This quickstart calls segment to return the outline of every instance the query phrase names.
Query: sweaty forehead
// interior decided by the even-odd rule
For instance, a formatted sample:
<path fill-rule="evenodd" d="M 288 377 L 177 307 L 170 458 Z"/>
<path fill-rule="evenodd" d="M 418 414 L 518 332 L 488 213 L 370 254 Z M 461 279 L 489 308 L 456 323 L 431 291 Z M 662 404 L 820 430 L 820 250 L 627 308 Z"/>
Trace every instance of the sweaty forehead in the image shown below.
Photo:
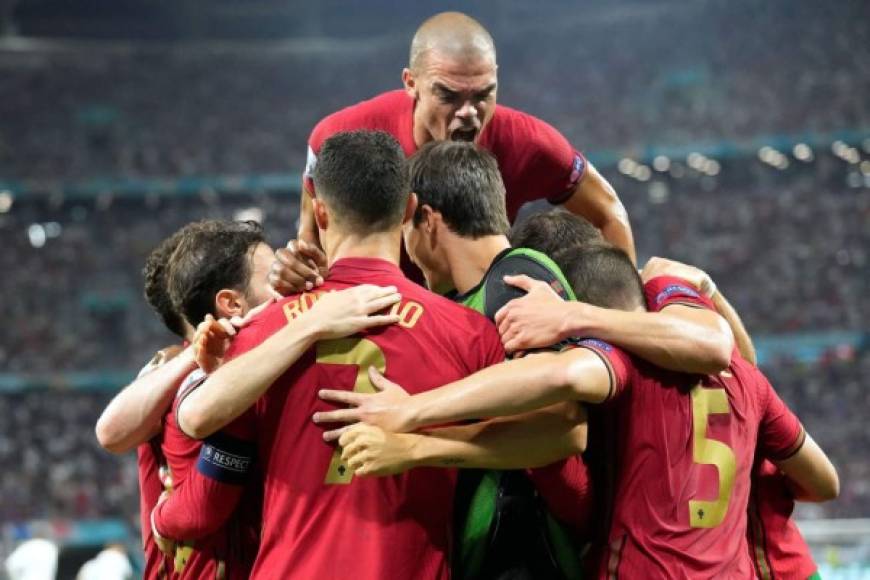
<path fill-rule="evenodd" d="M 455 92 L 472 91 L 479 91 L 497 82 L 497 67 L 493 59 L 484 57 L 470 58 L 458 58 L 432 52 L 427 57 L 421 71 L 422 75 L 431 86 L 441 85 Z"/>

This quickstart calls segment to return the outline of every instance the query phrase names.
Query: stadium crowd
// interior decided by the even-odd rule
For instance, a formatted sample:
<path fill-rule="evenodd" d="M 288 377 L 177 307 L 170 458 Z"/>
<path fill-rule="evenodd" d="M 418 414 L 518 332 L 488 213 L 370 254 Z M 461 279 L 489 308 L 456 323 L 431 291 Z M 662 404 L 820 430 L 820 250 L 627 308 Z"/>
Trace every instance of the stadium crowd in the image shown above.
<path fill-rule="evenodd" d="M 138 368 L 152 351 L 166 342 L 167 335 L 141 298 L 141 267 L 148 252 L 167 234 L 192 220 L 208 217 L 233 218 L 247 208 L 261 216 L 271 243 L 282 246 L 295 230 L 296 195 L 266 194 L 221 197 L 207 192 L 199 197 L 71 200 L 52 208 L 50 201 L 16 202 L 11 212 L 0 216 L 0 240 L 9 251 L 0 254 L 12 331 L 0 339 L 0 365 L 11 372 L 26 373 Z M 653 199 L 646 193 L 651 185 L 613 178 L 630 211 L 640 256 L 665 256 L 706 267 L 737 306 L 754 334 L 834 330 L 864 331 L 870 315 L 870 299 L 866 292 L 870 227 L 870 194 L 867 189 L 850 189 L 838 184 L 842 176 L 835 175 L 820 185 L 816 172 L 807 172 L 781 177 L 767 188 L 737 183 L 705 192 L 696 179 L 670 180 L 667 199 Z M 60 236 L 46 239 L 44 247 L 34 247 L 28 233 L 32 224 L 58 223 Z"/>
<path fill-rule="evenodd" d="M 6 370 L 23 374 L 139 368 L 155 349 L 173 341 L 141 297 L 141 267 L 145 256 L 162 237 L 187 222 L 200 217 L 237 217 L 242 210 L 260 211 L 271 243 L 281 245 L 292 230 L 297 209 L 293 197 L 260 194 L 222 198 L 218 205 L 214 196 L 68 202 L 52 209 L 44 203 L 21 202 L 0 218 L 0 238 L 8 251 L 0 254 L 0 267 L 12 274 L 5 279 L 11 327 L 0 343 L 0 364 Z M 707 192 L 691 179 L 672 180 L 665 200 L 647 195 L 649 185 L 614 179 L 630 209 L 641 259 L 651 255 L 668 256 L 707 268 L 738 309 L 753 334 L 832 329 L 862 331 L 870 313 L 870 302 L 865 291 L 870 228 L 870 193 L 865 189 L 847 189 L 830 182 L 819 188 L 814 172 L 780 178 L 779 185 L 768 192 L 721 187 Z M 4 479 L 4 496 L 16 500 L 3 503 L 3 521 L 44 516 L 82 517 L 136 512 L 135 459 L 110 456 L 100 450 L 92 434 L 93 423 L 109 395 L 69 391 L 39 391 L 0 397 L 0 458 L 9 461 L 19 455 L 23 468 L 17 475 Z M 819 506 L 825 516 L 854 516 L 867 508 L 870 462 L 862 461 L 860 451 L 869 442 L 863 424 L 848 411 L 864 404 L 860 378 L 870 371 L 870 352 L 863 350 L 843 358 L 832 354 L 813 366 L 786 358 L 769 361 L 763 370 L 842 470 L 843 492 L 839 501 Z M 33 247 L 27 236 L 28 225 L 37 221 L 61 224 L 60 237 L 47 239 L 44 247 Z M 45 419 L 34 429 L 23 429 L 37 412 Z"/>
<path fill-rule="evenodd" d="M 22 179 L 51 192 L 54 183 L 112 175 L 130 177 L 282 173 L 302 167 L 305 140 L 314 118 L 393 84 L 385 75 L 394 47 L 389 42 L 346 57 L 339 66 L 320 66 L 336 55 L 257 50 L 235 54 L 201 49 L 184 55 L 171 49 L 102 49 L 96 55 L 85 52 L 0 55 L 0 66 L 12 81 L 0 83 L 0 147 L 0 179 Z M 540 41 L 542 51 L 559 55 L 541 64 L 521 33 L 500 38 L 501 62 L 511 71 L 537 70 L 537 83 L 516 82 L 506 75 L 501 100 L 548 118 L 581 148 L 625 150 L 650 144 L 751 139 L 760 135 L 870 127 L 870 114 L 860 96 L 868 91 L 867 27 L 848 25 L 854 2 L 841 11 L 823 11 L 804 1 L 789 7 L 776 2 L 745 26 L 738 26 L 739 13 L 715 2 L 708 22 L 699 26 L 692 7 L 681 13 L 653 9 L 600 26 L 584 22 L 586 44 L 572 43 L 570 21 Z M 847 185 L 841 162 L 821 153 L 815 163 L 779 173 L 750 158 L 725 159 L 721 178 L 656 174 L 651 182 L 640 183 L 606 169 L 630 213 L 640 260 L 659 254 L 706 268 L 740 312 L 752 334 L 868 330 L 870 299 L 866 292 L 870 239 L 870 188 Z M 84 199 L 54 195 L 3 200 L 0 216 L 1 265 L 10 329 L 0 341 L 0 364 L 6 377 L 135 370 L 158 348 L 173 341 L 141 298 L 141 266 L 147 253 L 170 232 L 191 221 L 208 217 L 262 220 L 273 246 L 292 238 L 298 213 L 295 192 L 122 196 L 110 191 Z M 95 518 L 127 514 L 135 527 L 138 495 L 135 458 L 104 454 L 92 436 L 96 416 L 109 400 L 109 393 L 57 388 L 23 390 L 0 397 L 0 460 L 21 466 L 0 482 L 0 523 L 39 518 Z M 812 364 L 781 356 L 765 362 L 764 372 L 842 471 L 843 490 L 838 502 L 799 508 L 806 517 L 868 516 L 870 464 L 862 452 L 870 437 L 853 410 L 865 404 L 862 379 L 870 367 L 867 341 L 855 350 L 833 350 Z M 735 35 L 725 55 L 704 40 L 723 29 Z M 629 34 L 633 37 L 631 50 L 592 51 Z M 359 72 L 369 60 L 379 64 L 371 75 Z M 577 62 L 595 63 L 566 76 Z M 830 29 L 843 29 L 841 37 L 827 38 Z M 560 90 L 541 93 L 540 86 L 558 86 Z M 665 42 L 677 35 L 682 45 Z M 640 98 L 636 86 L 649 87 Z"/>
<path fill-rule="evenodd" d="M 759 135 L 863 129 L 870 126 L 870 114 L 864 97 L 870 90 L 870 33 L 860 17 L 861 1 L 850 0 L 829 11 L 817 3 L 803 0 L 758 5 L 744 1 L 682 5 L 677 12 L 667 4 L 621 14 L 617 5 L 611 18 L 586 20 L 584 12 L 551 10 L 547 19 L 517 5 L 504 10 L 518 15 L 490 23 L 498 45 L 501 69 L 500 102 L 536 114 L 558 127 L 576 145 L 591 152 L 690 142 L 751 139 Z M 96 175 L 171 176 L 300 171 L 305 162 L 305 140 L 317 118 L 399 84 L 399 72 L 407 58 L 407 34 L 397 33 L 373 43 L 312 42 L 306 49 L 207 47 L 176 49 L 118 47 L 25 53 L 0 51 L 0 117 L 0 178 L 47 180 L 86 179 Z M 529 38 L 535 38 L 535 51 L 528 50 Z M 728 42 L 708 41 L 727 34 Z"/>

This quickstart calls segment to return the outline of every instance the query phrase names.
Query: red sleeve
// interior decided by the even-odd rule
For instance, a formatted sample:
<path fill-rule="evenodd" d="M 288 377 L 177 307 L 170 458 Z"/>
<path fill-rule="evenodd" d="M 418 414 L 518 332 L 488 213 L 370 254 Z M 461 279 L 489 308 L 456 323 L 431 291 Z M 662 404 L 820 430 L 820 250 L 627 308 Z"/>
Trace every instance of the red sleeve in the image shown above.
<path fill-rule="evenodd" d="M 603 341 L 596 339 L 570 339 L 568 348 L 585 348 L 598 355 L 607 367 L 610 378 L 610 389 L 608 395 L 603 402 L 610 400 L 622 394 L 631 385 L 631 378 L 634 366 L 629 355 L 623 351 Z"/>
<path fill-rule="evenodd" d="M 644 293 L 648 309 L 653 312 L 657 312 L 670 305 L 678 304 L 709 309 L 715 311 L 715 307 L 709 298 L 703 296 L 688 282 L 680 278 L 664 276 L 651 279 L 644 286 Z"/>
<path fill-rule="evenodd" d="M 199 456 L 195 468 L 191 469 L 183 482 L 174 490 L 167 500 L 156 507 L 153 514 L 153 522 L 160 536 L 181 540 L 194 540 L 208 535 L 220 529 L 234 512 L 253 468 L 256 448 L 255 440 L 256 430 L 255 417 L 253 407 L 222 430 L 203 440 Z"/>
<path fill-rule="evenodd" d="M 485 319 L 484 328 L 481 339 L 479 343 L 482 347 L 480 353 L 481 358 L 478 368 L 473 370 L 476 371 L 505 361 L 506 357 L 503 345 L 499 334 L 493 323 Z"/>
<path fill-rule="evenodd" d="M 588 467 L 580 456 L 572 456 L 544 467 L 527 470 L 527 474 L 544 501 L 550 513 L 567 526 L 578 536 L 584 536 L 588 533 L 594 498 L 591 478 Z"/>
<path fill-rule="evenodd" d="M 498 148 L 500 167 L 506 178 L 505 183 L 509 196 L 519 196 L 519 201 L 525 202 L 544 198 L 554 204 L 564 203 L 573 193 L 577 185 L 585 175 L 588 163 L 584 156 L 572 146 L 562 134 L 548 123 L 531 115 L 505 107 L 499 107 L 497 114 L 501 115 L 498 139 L 507 141 Z"/>
<path fill-rule="evenodd" d="M 758 448 L 761 455 L 774 461 L 779 461 L 787 459 L 795 454 L 802 447 L 805 440 L 806 434 L 798 418 L 781 399 L 770 384 L 760 373 L 756 373 L 761 384 L 762 400 L 766 400 L 766 404 L 762 409 L 762 413 L 758 437 Z"/>
<path fill-rule="evenodd" d="M 284 312 L 284 306 L 301 296 L 297 294 L 287 297 L 271 305 L 262 312 L 247 325 L 241 329 L 233 340 L 225 355 L 225 361 L 231 360 L 256 347 L 288 323 L 288 319 Z"/>

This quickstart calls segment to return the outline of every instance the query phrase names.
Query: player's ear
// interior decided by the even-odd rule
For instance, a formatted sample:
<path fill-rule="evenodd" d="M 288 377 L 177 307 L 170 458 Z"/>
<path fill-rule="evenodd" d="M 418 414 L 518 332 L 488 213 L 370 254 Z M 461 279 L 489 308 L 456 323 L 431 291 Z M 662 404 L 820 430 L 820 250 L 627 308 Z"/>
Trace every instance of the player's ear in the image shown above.
<path fill-rule="evenodd" d="M 402 222 L 404 224 L 408 222 L 413 219 L 415 213 L 418 205 L 418 199 L 415 193 L 411 192 L 408 198 Z"/>
<path fill-rule="evenodd" d="M 413 99 L 417 100 L 417 89 L 416 80 L 412 71 L 408 68 L 404 68 L 402 72 L 402 80 L 405 90 L 406 94 Z"/>
<path fill-rule="evenodd" d="M 322 230 L 328 229 L 329 221 L 329 215 L 326 206 L 321 199 L 314 197 L 312 199 L 312 206 L 317 227 Z"/>
<path fill-rule="evenodd" d="M 215 304 L 217 313 L 219 317 L 228 318 L 235 316 L 242 316 L 244 313 L 245 302 L 242 293 L 232 289 L 222 289 L 215 295 Z"/>

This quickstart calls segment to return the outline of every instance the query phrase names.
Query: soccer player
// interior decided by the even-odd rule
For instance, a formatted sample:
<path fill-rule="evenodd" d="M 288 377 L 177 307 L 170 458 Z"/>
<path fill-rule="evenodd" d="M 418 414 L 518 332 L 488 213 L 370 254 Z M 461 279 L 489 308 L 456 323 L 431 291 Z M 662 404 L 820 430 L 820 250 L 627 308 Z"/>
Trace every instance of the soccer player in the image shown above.
<path fill-rule="evenodd" d="M 161 419 L 168 409 L 182 380 L 196 368 L 192 352 L 184 346 L 193 337 L 193 329 L 174 309 L 169 296 L 166 277 L 169 257 L 176 248 L 181 235 L 179 231 L 165 239 L 148 255 L 143 271 L 145 282 L 145 298 L 170 331 L 178 336 L 183 343 L 169 346 L 157 352 L 152 359 L 140 372 L 137 379 L 115 396 L 101 415 L 96 425 L 96 435 L 101 446 L 112 453 L 124 453 L 136 447 L 140 496 L 140 518 L 144 557 L 143 579 L 156 580 L 165 576 L 171 568 L 171 562 L 160 552 L 151 532 L 150 515 L 163 489 L 160 472 L 165 463 L 160 447 Z"/>
<path fill-rule="evenodd" d="M 532 250 L 511 247 L 506 235 L 509 227 L 505 207 L 504 187 L 495 156 L 471 142 L 428 142 L 409 159 L 411 187 L 419 197 L 414 219 L 405 226 L 405 245 L 412 260 L 421 268 L 430 288 L 445 292 L 450 298 L 493 318 L 498 309 L 520 293 L 502 282 L 504 274 L 525 274 L 557 288 L 563 297 L 573 300 L 573 294 L 558 267 L 547 256 Z M 563 574 L 571 578 L 578 559 L 569 539 L 552 520 L 553 515 L 575 530 L 586 530 L 592 504 L 586 466 L 577 454 L 545 468 L 524 472 L 461 471 L 457 507 L 457 533 L 461 539 L 455 559 L 455 577 L 476 578 L 524 573 L 537 577 Z M 585 419 L 583 408 L 571 410 Z M 548 509 L 541 509 L 539 493 Z M 551 444 L 542 440 L 541 447 Z"/>
<path fill-rule="evenodd" d="M 248 578 L 258 542 L 260 497 L 254 480 L 247 489 L 242 485 L 254 463 L 247 446 L 227 433 L 221 433 L 203 443 L 188 436 L 176 420 L 178 406 L 196 387 L 203 373 L 196 371 L 189 376 L 164 420 L 162 450 L 171 472 L 170 499 L 153 509 L 152 530 L 158 542 L 164 544 L 167 536 L 185 541 L 175 548 L 175 572 L 183 578 L 223 577 Z M 202 329 L 212 327 L 233 331 L 232 326 L 218 324 L 215 317 L 225 321 L 245 316 L 269 300 L 271 294 L 266 275 L 275 255 L 264 241 L 261 227 L 253 222 L 203 221 L 186 227 L 170 261 L 168 286 L 174 306 L 190 323 L 201 321 L 193 347 L 209 349 L 208 340 L 201 345 Z M 327 328 L 340 324 L 354 331 L 372 324 L 370 320 L 349 324 L 348 315 L 360 318 L 359 297 L 336 293 L 332 309 L 311 308 L 311 312 L 328 318 Z M 204 485 L 215 490 L 214 501 L 204 507 L 186 498 L 199 492 Z M 162 514 L 167 502 L 180 508 L 183 518 L 165 519 Z M 372 308 L 368 301 L 362 300 L 363 314 Z"/>
<path fill-rule="evenodd" d="M 383 480 L 357 480 L 339 460 L 339 453 L 323 441 L 321 430 L 310 421 L 311 413 L 325 408 L 315 394 L 324 385 L 342 385 L 358 391 L 372 390 L 364 369 L 373 365 L 402 380 L 417 378 L 421 390 L 503 360 L 504 354 L 495 328 L 480 315 L 433 294 L 405 279 L 398 267 L 402 222 L 412 217 L 416 199 L 408 193 L 404 154 L 396 141 L 384 133 L 362 131 L 335 135 L 324 144 L 314 178 L 319 191 L 313 209 L 331 268 L 323 292 L 369 283 L 395 286 L 402 298 L 392 308 L 399 323 L 347 339 L 320 340 L 300 361 L 278 377 L 254 408 L 223 429 L 238 435 L 247 428 L 249 437 L 257 442 L 257 456 L 264 472 L 263 537 L 251 578 L 424 578 L 448 578 L 447 554 L 455 476 L 451 470 L 427 470 Z M 236 337 L 221 373 L 256 371 L 255 365 L 239 356 L 287 328 L 306 323 L 302 318 L 322 292 L 291 296 L 269 307 Z M 199 399 L 208 397 L 206 380 Z M 368 203 L 357 203 L 364 194 Z"/>
<path fill-rule="evenodd" d="M 578 303 L 568 304 L 558 299 L 550 289 L 526 280 L 524 287 L 528 295 L 512 302 L 498 313 L 500 329 L 508 351 L 530 349 L 552 341 L 579 335 L 603 339 L 637 354 L 644 353 L 635 349 L 637 329 L 634 321 L 612 311 Z M 795 502 L 793 486 L 785 475 L 763 456 L 757 456 L 753 470 L 747 528 L 750 552 L 759 578 L 810 578 L 818 570 L 809 549 L 791 517 Z M 640 273 L 645 284 L 657 284 L 660 290 L 670 288 L 671 293 L 681 285 L 680 279 L 688 282 L 695 288 L 684 288 L 680 291 L 689 294 L 694 290 L 709 298 L 732 329 L 738 350 L 746 361 L 756 365 L 755 350 L 750 337 L 737 313 L 706 273 L 694 267 L 661 258 L 651 258 Z M 512 242 L 558 254 L 571 245 L 571 240 L 581 240 L 580 246 L 596 239 L 585 220 L 564 212 L 553 211 L 534 215 L 515 226 L 511 234 Z M 681 367 L 687 358 L 682 353 L 674 370 L 689 370 Z M 662 366 L 669 366 L 669 358 L 663 358 L 656 361 Z M 657 303 L 651 302 L 646 306 L 657 311 Z M 649 298 L 655 298 L 660 291 L 654 291 Z M 651 281 L 666 276 L 666 280 Z"/>
<path fill-rule="evenodd" d="M 607 405 L 618 418 L 617 483 L 607 549 L 600 563 L 599 577 L 654 578 L 749 577 L 753 574 L 745 541 L 749 477 L 757 444 L 811 498 L 822 500 L 837 496 L 839 483 L 833 466 L 756 369 L 735 355 L 726 371 L 705 375 L 671 373 L 634 360 L 609 344 L 596 340 L 581 340 L 575 349 L 559 354 L 542 354 L 504 363 L 449 386 L 409 398 L 400 389 L 371 370 L 369 378 L 385 391 L 374 396 L 327 391 L 324 398 L 359 406 L 354 412 L 340 411 L 326 414 L 329 420 L 366 420 L 397 432 L 448 421 L 521 412 L 566 398 Z M 579 299 L 601 306 L 639 312 L 646 308 L 641 281 L 629 258 L 614 248 L 599 246 L 576 251 L 565 270 Z M 356 466 L 374 452 L 370 445 L 354 445 L 355 433 L 366 433 L 365 427 L 343 433 L 344 458 Z M 700 296 L 671 291 L 663 297 L 663 302 L 671 300 L 710 308 L 711 304 Z"/>
<path fill-rule="evenodd" d="M 234 222 L 207 220 L 186 227 L 170 259 L 168 278 L 169 293 L 175 308 L 191 325 L 199 323 L 208 316 L 227 318 L 242 316 L 271 297 L 266 276 L 275 252 L 264 242 L 262 228 L 254 222 Z M 256 507 L 258 499 L 252 490 L 247 490 L 221 473 L 211 473 L 225 485 L 225 493 L 242 496 L 247 509 L 241 510 L 221 528 L 197 530 L 201 533 L 182 538 L 189 541 L 175 547 L 174 572 L 181 578 L 227 577 L 240 579 L 248 576 L 256 549 L 259 518 Z M 197 463 L 202 443 L 186 436 L 175 421 L 177 405 L 195 385 L 202 372 L 194 371 L 185 381 L 163 421 L 162 451 L 171 475 L 170 493 L 183 488 L 192 469 L 202 469 Z M 152 524 L 151 529 L 159 545 L 165 536 L 160 527 Z M 216 503 L 211 509 L 219 512 L 224 506 Z M 226 449 L 215 444 L 214 449 Z"/>
<path fill-rule="evenodd" d="M 474 141 L 493 153 L 498 160 L 506 190 L 506 208 L 512 222 L 523 203 L 543 198 L 585 217 L 604 233 L 605 238 L 634 256 L 634 244 L 627 214 L 615 191 L 599 172 L 553 127 L 532 115 L 496 104 L 498 83 L 495 45 L 491 36 L 479 22 L 462 13 L 444 12 L 427 19 L 416 32 L 411 43 L 408 67 L 402 71 L 403 89 L 390 91 L 327 116 L 314 127 L 308 142 L 308 159 L 303 178 L 298 241 L 292 249 L 278 252 L 279 260 L 273 282 L 279 292 L 291 291 L 301 279 L 316 284 L 323 280 L 320 269 L 326 266 L 318 249 L 319 240 L 311 209 L 311 199 L 316 193 L 312 175 L 324 140 L 340 131 L 371 129 L 387 131 L 398 140 L 407 157 L 429 141 Z M 402 266 L 407 273 L 415 270 L 406 261 Z M 293 278 L 288 287 L 282 285 L 281 278 Z"/>

